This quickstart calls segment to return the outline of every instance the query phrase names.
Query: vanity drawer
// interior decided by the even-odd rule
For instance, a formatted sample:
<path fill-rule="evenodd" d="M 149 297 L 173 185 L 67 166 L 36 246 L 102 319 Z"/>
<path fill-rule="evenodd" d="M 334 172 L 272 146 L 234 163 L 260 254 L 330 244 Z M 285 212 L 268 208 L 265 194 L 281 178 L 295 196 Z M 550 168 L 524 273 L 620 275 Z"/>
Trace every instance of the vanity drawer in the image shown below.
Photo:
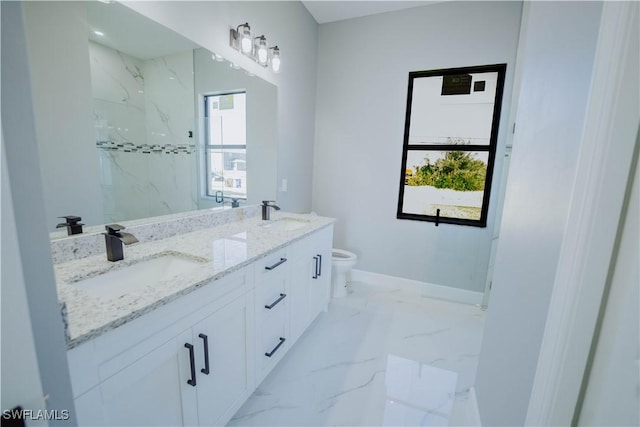
<path fill-rule="evenodd" d="M 287 319 L 289 315 L 290 307 L 287 294 L 281 293 L 286 296 L 280 296 L 270 305 L 272 308 L 266 308 L 267 306 L 256 301 L 256 329 L 260 335 L 267 334 L 273 330 L 280 330 L 287 323 Z"/>
<path fill-rule="evenodd" d="M 273 276 L 259 284 L 256 290 L 256 303 L 261 305 L 263 309 L 267 310 L 265 306 L 273 307 L 271 308 L 274 309 L 288 298 L 286 297 L 287 287 L 287 275 L 283 272 L 274 274 Z M 285 298 L 281 296 L 285 294 Z"/>
<path fill-rule="evenodd" d="M 288 263 L 289 250 L 280 250 L 261 259 L 255 262 L 255 266 L 256 282 L 260 285 L 263 278 L 268 278 L 268 277 L 280 274 L 289 270 L 290 261 Z"/>
<path fill-rule="evenodd" d="M 257 330 L 260 343 L 258 347 L 259 352 L 263 354 L 269 352 L 277 343 L 279 338 L 282 337 L 286 338 L 287 331 L 286 324 L 287 317 L 285 310 L 281 310 L 272 313 L 266 318 L 264 318 L 260 325 L 256 328 Z"/>
<path fill-rule="evenodd" d="M 288 350 L 291 344 L 288 333 L 288 315 L 285 309 L 269 313 L 269 317 L 263 318 L 256 330 L 256 363 L 258 383 L 269 373 Z"/>

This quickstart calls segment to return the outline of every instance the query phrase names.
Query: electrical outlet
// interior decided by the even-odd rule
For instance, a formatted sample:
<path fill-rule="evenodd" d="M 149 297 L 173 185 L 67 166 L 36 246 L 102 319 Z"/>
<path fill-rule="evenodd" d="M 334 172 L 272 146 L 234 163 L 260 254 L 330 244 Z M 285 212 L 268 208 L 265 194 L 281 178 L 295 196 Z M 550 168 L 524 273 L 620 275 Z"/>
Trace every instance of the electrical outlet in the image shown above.
<path fill-rule="evenodd" d="M 288 184 L 288 183 L 287 179 L 282 179 L 281 186 L 281 192 L 287 192 Z"/>

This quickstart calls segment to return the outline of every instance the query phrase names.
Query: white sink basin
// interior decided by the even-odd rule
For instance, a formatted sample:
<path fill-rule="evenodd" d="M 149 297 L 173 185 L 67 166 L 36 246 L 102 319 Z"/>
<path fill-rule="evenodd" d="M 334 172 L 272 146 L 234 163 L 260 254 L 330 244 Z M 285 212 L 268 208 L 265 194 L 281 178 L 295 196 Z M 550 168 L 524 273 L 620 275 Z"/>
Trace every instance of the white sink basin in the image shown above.
<path fill-rule="evenodd" d="M 167 253 L 154 258 L 147 259 L 116 270 L 112 270 L 96 276 L 73 283 L 72 286 L 90 293 L 94 296 L 106 298 L 117 298 L 130 292 L 139 290 L 148 286 L 157 286 L 186 273 L 195 268 L 202 265 L 204 261 L 184 255 L 173 253 Z"/>
<path fill-rule="evenodd" d="M 295 230 L 301 228 L 308 225 L 310 221 L 296 218 L 289 218 L 285 217 L 274 220 L 264 221 L 260 223 L 260 227 L 268 229 L 277 230 L 286 230 L 284 231 Z"/>

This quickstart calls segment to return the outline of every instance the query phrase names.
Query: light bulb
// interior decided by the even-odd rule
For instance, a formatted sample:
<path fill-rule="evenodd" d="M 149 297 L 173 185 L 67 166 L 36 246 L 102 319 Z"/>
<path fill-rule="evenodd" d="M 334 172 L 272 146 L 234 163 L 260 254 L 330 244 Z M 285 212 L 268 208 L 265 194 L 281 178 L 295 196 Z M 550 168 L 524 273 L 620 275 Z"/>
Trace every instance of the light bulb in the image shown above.
<path fill-rule="evenodd" d="M 266 39 L 263 35 L 258 38 L 257 37 L 258 42 L 257 53 L 257 57 L 258 63 L 264 66 L 266 66 L 266 65 L 268 61 L 268 54 L 267 43 Z"/>
<path fill-rule="evenodd" d="M 251 53 L 252 49 L 252 41 L 251 37 L 250 28 L 248 25 L 244 25 L 243 30 L 241 42 L 241 48 L 243 53 L 247 54 Z"/>
<path fill-rule="evenodd" d="M 266 48 L 260 48 L 258 51 L 258 57 L 259 63 L 263 65 L 267 63 L 267 57 L 268 57 Z"/>
<path fill-rule="evenodd" d="M 274 49 L 272 58 L 271 60 L 272 70 L 277 73 L 279 72 L 281 63 L 280 58 L 280 54 L 277 45 Z"/>
<path fill-rule="evenodd" d="M 274 57 L 272 60 L 272 68 L 275 73 L 279 72 L 280 68 L 280 58 L 278 57 Z"/>

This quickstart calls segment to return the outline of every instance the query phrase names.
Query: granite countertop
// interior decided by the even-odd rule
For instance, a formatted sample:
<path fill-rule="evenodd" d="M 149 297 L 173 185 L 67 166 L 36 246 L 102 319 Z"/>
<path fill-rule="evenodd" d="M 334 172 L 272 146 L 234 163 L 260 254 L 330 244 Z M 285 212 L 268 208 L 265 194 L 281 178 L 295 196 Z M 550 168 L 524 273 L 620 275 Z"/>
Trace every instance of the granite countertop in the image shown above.
<path fill-rule="evenodd" d="M 240 269 L 260 258 L 334 222 L 334 219 L 312 215 L 306 215 L 276 212 L 272 214 L 272 221 L 267 222 L 255 217 L 147 243 L 142 242 L 126 246 L 124 260 L 115 263 L 107 260 L 106 253 L 54 265 L 59 298 L 66 307 L 67 345 L 69 349 L 128 322 L 158 307 L 176 299 L 202 286 L 215 286 L 215 280 Z M 115 297 L 101 297 L 92 292 L 78 288 L 75 283 L 85 279 L 164 255 L 171 255 L 195 261 L 186 274 L 164 279 L 152 286 L 140 288 Z"/>

